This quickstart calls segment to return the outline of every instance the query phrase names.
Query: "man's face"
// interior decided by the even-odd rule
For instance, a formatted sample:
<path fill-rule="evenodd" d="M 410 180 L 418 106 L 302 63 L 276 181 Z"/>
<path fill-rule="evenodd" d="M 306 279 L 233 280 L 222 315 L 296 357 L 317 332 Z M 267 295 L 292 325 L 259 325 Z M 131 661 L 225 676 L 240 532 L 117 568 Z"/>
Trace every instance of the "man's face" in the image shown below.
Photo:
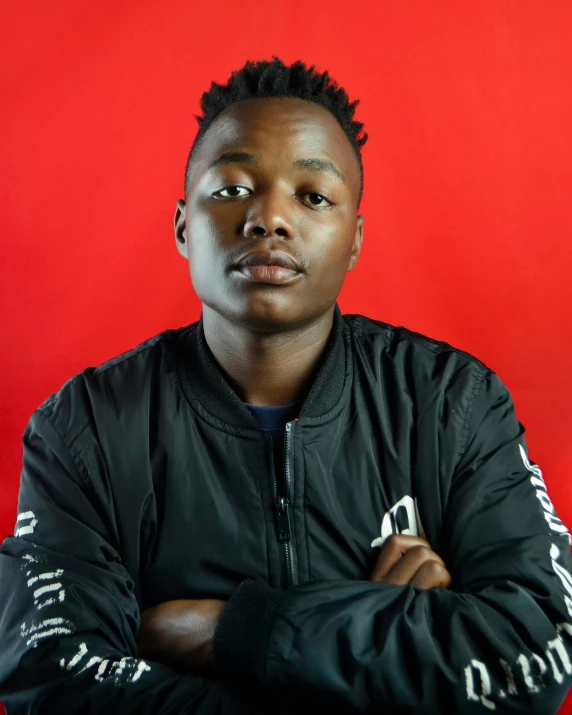
<path fill-rule="evenodd" d="M 188 260 L 193 287 L 202 303 L 228 320 L 256 331 L 284 331 L 310 324 L 333 306 L 341 290 L 346 275 L 356 264 L 361 247 L 364 216 L 356 216 L 359 191 L 359 165 L 350 143 L 336 119 L 323 107 L 295 98 L 270 98 L 244 101 L 232 105 L 219 115 L 204 135 L 195 155 L 187 183 L 186 202 L 178 201 L 175 217 L 176 244 L 179 251 Z M 285 251 L 302 266 L 303 271 L 292 283 L 276 284 L 253 282 L 232 267 L 245 253 L 259 248 Z M 346 181 L 332 173 L 293 166 L 296 160 L 310 158 L 330 160 Z M 209 169 L 210 163 L 226 152 L 244 152 L 260 158 L 254 163 L 223 163 Z"/>

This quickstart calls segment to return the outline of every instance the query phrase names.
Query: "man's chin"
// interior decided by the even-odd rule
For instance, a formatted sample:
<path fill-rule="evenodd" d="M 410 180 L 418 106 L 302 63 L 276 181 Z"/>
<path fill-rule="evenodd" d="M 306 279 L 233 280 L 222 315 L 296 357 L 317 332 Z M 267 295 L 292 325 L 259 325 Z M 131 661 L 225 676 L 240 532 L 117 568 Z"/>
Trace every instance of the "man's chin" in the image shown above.
<path fill-rule="evenodd" d="M 308 317 L 301 306 L 294 304 L 290 301 L 276 301 L 273 297 L 259 296 L 253 296 L 249 299 L 222 309 L 214 309 L 206 308 L 217 314 L 215 321 L 229 327 L 234 326 L 254 332 L 263 333 L 284 332 L 302 327 L 308 321 Z"/>

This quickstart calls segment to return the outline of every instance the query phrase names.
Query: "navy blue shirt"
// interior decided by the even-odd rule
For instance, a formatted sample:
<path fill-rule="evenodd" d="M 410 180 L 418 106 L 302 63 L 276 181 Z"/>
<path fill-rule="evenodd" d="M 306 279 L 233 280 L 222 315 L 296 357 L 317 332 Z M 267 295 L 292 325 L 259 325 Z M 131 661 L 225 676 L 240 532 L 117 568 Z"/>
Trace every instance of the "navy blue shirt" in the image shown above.
<path fill-rule="evenodd" d="M 300 400 L 296 402 L 281 406 L 255 406 L 247 403 L 243 403 L 255 417 L 261 430 L 270 434 L 274 437 L 279 437 L 283 436 L 284 428 L 286 423 L 296 418 L 299 412 L 301 405 Z"/>

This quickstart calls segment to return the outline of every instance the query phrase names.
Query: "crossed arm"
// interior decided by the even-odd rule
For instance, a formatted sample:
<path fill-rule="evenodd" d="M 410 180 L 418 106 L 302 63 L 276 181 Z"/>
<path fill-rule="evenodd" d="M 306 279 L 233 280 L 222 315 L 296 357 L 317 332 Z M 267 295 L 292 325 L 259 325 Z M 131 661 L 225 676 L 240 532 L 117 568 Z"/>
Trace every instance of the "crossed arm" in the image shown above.
<path fill-rule="evenodd" d="M 212 641 L 220 618 L 226 607 L 227 601 L 214 599 L 200 599 L 196 600 L 181 599 L 165 602 L 142 612 L 140 629 L 138 633 L 138 650 L 140 656 L 169 666 L 179 672 L 194 672 L 205 675 L 212 667 Z M 415 536 L 393 534 L 382 546 L 378 559 L 369 579 L 373 583 L 411 584 L 422 589 L 449 588 L 451 577 L 442 558 L 435 553 L 425 539 Z"/>

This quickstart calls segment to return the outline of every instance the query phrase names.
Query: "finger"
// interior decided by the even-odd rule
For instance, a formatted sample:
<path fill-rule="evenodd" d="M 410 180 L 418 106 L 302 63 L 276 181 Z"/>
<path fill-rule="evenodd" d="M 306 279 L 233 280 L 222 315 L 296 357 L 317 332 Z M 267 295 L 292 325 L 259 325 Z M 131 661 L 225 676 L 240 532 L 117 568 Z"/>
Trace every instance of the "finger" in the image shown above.
<path fill-rule="evenodd" d="M 382 547 L 375 566 L 369 580 L 377 581 L 383 579 L 402 558 L 409 550 L 417 546 L 424 546 L 430 548 L 429 543 L 421 537 L 397 534 L 390 536 Z"/>
<path fill-rule="evenodd" d="M 409 583 L 423 589 L 427 589 L 439 587 L 444 588 L 449 588 L 451 581 L 451 576 L 445 567 L 440 563 L 434 560 L 430 560 L 424 562 L 417 571 Z"/>
<path fill-rule="evenodd" d="M 401 585 L 410 583 L 413 578 L 422 565 L 426 562 L 438 562 L 444 569 L 445 565 L 442 559 L 428 547 L 423 545 L 419 545 L 411 548 L 404 555 L 393 567 L 386 575 L 383 580 L 387 582 Z"/>

